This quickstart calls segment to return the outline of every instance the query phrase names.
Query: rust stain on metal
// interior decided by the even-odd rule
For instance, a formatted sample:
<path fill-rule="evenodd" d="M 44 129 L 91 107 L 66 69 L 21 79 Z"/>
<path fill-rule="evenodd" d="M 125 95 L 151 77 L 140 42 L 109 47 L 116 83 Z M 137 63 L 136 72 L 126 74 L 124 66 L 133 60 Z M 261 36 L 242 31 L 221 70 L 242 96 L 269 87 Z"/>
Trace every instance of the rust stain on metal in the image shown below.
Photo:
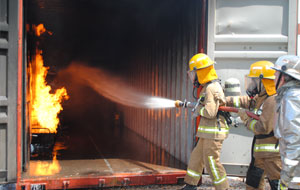
<path fill-rule="evenodd" d="M 181 109 L 176 109 L 176 117 L 180 117 L 181 115 Z"/>

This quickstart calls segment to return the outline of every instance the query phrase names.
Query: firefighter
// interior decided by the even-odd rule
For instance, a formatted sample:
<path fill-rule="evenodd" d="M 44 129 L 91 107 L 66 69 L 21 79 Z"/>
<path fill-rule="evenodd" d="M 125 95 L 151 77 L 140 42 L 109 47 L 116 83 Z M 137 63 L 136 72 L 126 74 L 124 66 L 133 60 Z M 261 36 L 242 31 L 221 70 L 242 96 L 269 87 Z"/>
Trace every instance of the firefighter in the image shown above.
<path fill-rule="evenodd" d="M 292 189 L 300 189 L 300 163 L 299 165 L 300 157 L 300 56 L 286 55 L 278 58 L 273 69 L 276 70 L 276 83 L 278 95 L 277 94 L 276 100 L 277 106 L 276 104 L 277 123 L 275 127 L 275 136 L 279 139 L 280 151 L 282 163 L 282 169 L 280 179 L 280 183 L 281 189 L 287 188 Z"/>
<path fill-rule="evenodd" d="M 225 104 L 225 99 L 223 91 L 218 79 L 218 77 L 214 68 L 214 62 L 206 55 L 201 53 L 193 56 L 189 62 L 190 71 L 188 73 L 190 78 L 194 84 L 203 85 L 199 100 L 202 100 L 201 104 L 197 107 L 196 111 L 197 115 L 201 115 L 201 119 L 198 127 L 198 131 L 196 135 L 199 139 L 191 154 L 190 160 L 188 166 L 186 175 L 184 180 L 186 184 L 182 189 L 185 190 L 197 190 L 197 185 L 201 177 L 204 167 L 206 168 L 211 178 L 216 189 L 219 190 L 229 189 L 226 172 L 219 160 L 221 148 L 224 140 L 228 135 L 229 129 L 223 116 L 217 114 L 219 106 Z"/>
<path fill-rule="evenodd" d="M 278 189 L 281 169 L 281 163 L 279 151 L 279 147 L 277 145 L 277 140 L 274 136 L 274 129 L 275 99 L 276 95 L 275 80 L 275 71 L 271 68 L 274 64 L 268 61 L 258 61 L 251 65 L 249 74 L 245 78 L 245 88 L 248 96 L 230 97 L 226 97 L 226 102 L 227 106 L 241 107 L 248 109 L 258 115 L 260 115 L 260 119 L 256 120 L 248 116 L 245 109 L 240 109 L 238 113 L 246 128 L 254 133 L 252 148 L 252 159 L 247 173 L 246 182 L 246 189 L 265 189 L 265 176 L 267 176 L 272 190 Z"/>

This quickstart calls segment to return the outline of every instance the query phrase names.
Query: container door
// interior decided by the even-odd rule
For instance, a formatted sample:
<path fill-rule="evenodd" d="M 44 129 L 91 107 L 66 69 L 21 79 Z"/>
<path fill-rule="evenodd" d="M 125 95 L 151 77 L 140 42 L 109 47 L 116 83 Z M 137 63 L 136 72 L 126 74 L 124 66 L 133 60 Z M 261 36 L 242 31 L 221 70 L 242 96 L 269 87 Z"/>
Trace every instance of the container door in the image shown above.
<path fill-rule="evenodd" d="M 214 59 L 217 63 L 216 68 L 218 74 L 222 80 L 223 84 L 226 79 L 233 77 L 239 79 L 241 84 L 242 92 L 245 96 L 244 83 L 244 76 L 248 71 L 252 63 L 261 60 L 268 60 L 274 62 L 280 55 L 292 54 L 296 54 L 296 29 L 297 23 L 296 16 L 297 0 L 288 1 L 284 0 L 226 0 L 210 0 L 208 12 L 208 55 Z M 237 128 L 231 127 L 229 139 L 225 140 L 222 152 L 221 160 L 226 166 L 228 173 L 240 175 L 246 171 L 247 167 L 243 167 L 249 164 L 251 156 L 250 150 L 252 141 L 253 134 L 246 130 L 243 125 Z"/>
<path fill-rule="evenodd" d="M 17 39 L 18 31 L 17 25 L 18 13 L 18 0 L 0 0 L 0 183 L 12 182 L 16 182 L 17 164 L 16 157 L 17 137 L 16 126 L 17 121 L 16 116 L 17 100 L 17 47 L 18 43 Z"/>

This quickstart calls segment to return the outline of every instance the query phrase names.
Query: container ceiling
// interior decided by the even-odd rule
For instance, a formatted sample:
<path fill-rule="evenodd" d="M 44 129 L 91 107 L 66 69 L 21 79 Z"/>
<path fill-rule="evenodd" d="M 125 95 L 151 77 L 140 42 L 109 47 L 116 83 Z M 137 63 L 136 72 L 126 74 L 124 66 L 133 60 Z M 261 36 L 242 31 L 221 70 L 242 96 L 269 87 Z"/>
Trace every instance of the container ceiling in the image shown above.
<path fill-rule="evenodd" d="M 46 39 L 43 45 L 45 54 L 46 64 L 52 64 L 63 66 L 74 60 L 87 60 L 90 62 L 96 62 L 97 65 L 101 64 L 105 67 L 116 69 L 124 69 L 128 68 L 129 60 L 133 58 L 141 48 L 147 46 L 152 40 L 163 38 L 176 27 L 177 17 L 179 13 L 181 5 L 180 1 L 162 0 L 86 0 L 54 0 L 50 1 L 42 0 L 27 0 L 27 24 L 34 24 L 44 23 L 47 29 L 53 32 L 53 36 Z M 50 60 L 54 57 L 60 57 L 59 65 L 56 60 Z M 107 62 L 114 63 L 116 64 L 107 64 Z"/>

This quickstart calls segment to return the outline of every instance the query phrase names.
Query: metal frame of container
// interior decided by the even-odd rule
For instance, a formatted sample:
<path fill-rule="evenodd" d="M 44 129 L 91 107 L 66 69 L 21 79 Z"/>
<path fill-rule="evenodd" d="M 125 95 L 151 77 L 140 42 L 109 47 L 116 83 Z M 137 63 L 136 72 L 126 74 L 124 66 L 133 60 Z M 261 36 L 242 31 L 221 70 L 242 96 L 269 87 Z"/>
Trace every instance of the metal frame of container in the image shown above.
<path fill-rule="evenodd" d="M 223 81 L 233 77 L 240 80 L 242 93 L 245 94 L 244 85 L 244 77 L 249 71 L 250 65 L 255 62 L 261 60 L 267 60 L 274 63 L 279 56 L 289 54 L 296 54 L 297 34 L 297 0 L 288 1 L 282 0 L 267 1 L 269 0 L 249 1 L 245 0 L 239 1 L 230 0 L 226 1 L 220 0 L 210 0 L 208 3 L 208 35 L 207 54 L 217 62 L 216 67 L 217 72 Z M 253 133 L 246 130 L 244 126 L 236 128 L 232 127 L 229 132 L 229 136 L 224 142 L 221 155 L 221 161 L 225 166 L 228 173 L 239 175 L 245 175 L 251 157 L 250 152 L 253 137 Z"/>
<path fill-rule="evenodd" d="M 17 162 L 18 158 L 17 153 L 17 126 L 22 127 L 16 123 L 19 122 L 18 113 L 21 111 L 20 102 L 16 99 L 21 97 L 17 95 L 19 90 L 18 87 L 20 79 L 18 81 L 18 61 L 20 61 L 18 55 L 20 48 L 18 32 L 19 32 L 18 25 L 18 10 L 19 2 L 16 0 L 9 1 L 5 0 L 1 0 L 0 3 L 0 52 L 0 148 L 4 153 L 0 155 L 0 177 L 1 181 L 15 182 L 17 174 Z"/>

